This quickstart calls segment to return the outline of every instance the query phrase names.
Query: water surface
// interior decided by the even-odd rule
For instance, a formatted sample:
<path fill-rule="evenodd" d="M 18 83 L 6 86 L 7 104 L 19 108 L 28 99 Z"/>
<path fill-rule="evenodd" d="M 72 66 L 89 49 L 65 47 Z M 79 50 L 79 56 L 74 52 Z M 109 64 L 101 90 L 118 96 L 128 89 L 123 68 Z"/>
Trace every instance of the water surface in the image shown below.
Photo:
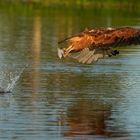
<path fill-rule="evenodd" d="M 120 50 L 120 55 L 99 61 L 90 65 L 80 64 L 70 59 L 63 60 L 59 60 L 56 53 L 58 45 L 57 42 L 66 37 L 74 34 L 82 30 L 86 27 L 97 27 L 102 26 L 106 27 L 111 26 L 115 27 L 126 26 L 130 26 L 140 28 L 140 18 L 134 11 L 123 11 L 93 10 L 77 9 L 79 10 L 73 11 L 46 10 L 43 14 L 38 13 L 29 15 L 17 13 L 12 13 L 0 12 L 0 70 L 9 73 L 18 74 L 28 63 L 28 67 L 24 71 L 15 86 L 12 93 L 2 94 L 0 96 L 0 139 L 5 140 L 17 139 L 24 140 L 34 139 L 35 140 L 63 140 L 67 139 L 82 140 L 106 140 L 116 140 L 138 140 L 140 136 L 140 97 L 139 93 L 140 89 L 140 46 L 134 46 L 122 48 Z M 0 78 L 4 79 L 1 73 Z"/>

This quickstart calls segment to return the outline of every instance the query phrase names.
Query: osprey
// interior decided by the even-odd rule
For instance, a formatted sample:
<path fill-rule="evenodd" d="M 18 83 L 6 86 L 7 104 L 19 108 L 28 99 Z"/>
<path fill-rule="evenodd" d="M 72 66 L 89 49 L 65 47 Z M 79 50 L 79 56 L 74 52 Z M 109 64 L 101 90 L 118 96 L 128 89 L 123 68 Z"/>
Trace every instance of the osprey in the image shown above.
<path fill-rule="evenodd" d="M 77 60 L 82 63 L 86 63 L 89 64 L 93 62 L 93 61 L 97 61 L 99 59 L 114 56 L 120 53 L 119 52 L 119 51 L 113 48 L 115 48 L 121 46 L 125 46 L 135 44 L 133 45 L 137 45 L 140 44 L 140 30 L 133 28 L 129 27 L 126 27 L 122 28 L 97 28 L 89 30 L 86 30 L 78 34 L 71 37 L 65 39 L 57 43 L 60 43 L 58 44 L 65 42 L 66 40 L 69 44 L 70 45 L 66 48 L 58 48 L 58 57 L 60 58 L 71 57 Z"/>

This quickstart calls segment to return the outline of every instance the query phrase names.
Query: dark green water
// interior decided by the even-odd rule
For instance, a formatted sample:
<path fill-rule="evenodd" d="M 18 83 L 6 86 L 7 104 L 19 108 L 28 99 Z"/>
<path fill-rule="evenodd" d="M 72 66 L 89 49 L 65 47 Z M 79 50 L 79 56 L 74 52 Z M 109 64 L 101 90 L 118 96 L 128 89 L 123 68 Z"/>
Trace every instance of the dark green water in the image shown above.
<path fill-rule="evenodd" d="M 99 61 L 90 65 L 83 65 L 69 59 L 62 61 L 58 59 L 56 51 L 58 46 L 57 42 L 66 37 L 74 34 L 82 30 L 86 27 L 90 28 L 103 26 L 105 27 L 112 26 L 110 27 L 130 26 L 140 28 L 140 20 L 139 11 L 119 10 L 88 9 L 90 10 L 80 9 L 76 10 L 72 9 L 66 10 L 49 9 L 42 12 L 32 14 L 14 12 L 3 10 L 0 14 L 0 68 L 2 72 L 7 73 L 12 72 L 14 76 L 18 73 L 28 64 L 28 66 L 24 71 L 14 88 L 12 93 L 2 94 L 0 96 L 0 140 L 9 140 L 13 139 L 28 140 L 32 139 L 37 140 L 67 140 L 65 139 L 76 140 L 138 140 L 140 136 L 140 52 L 140 46 L 133 46 L 120 49 L 120 55 Z M 3 74 L 1 73 L 0 78 L 1 80 L 3 78 Z"/>

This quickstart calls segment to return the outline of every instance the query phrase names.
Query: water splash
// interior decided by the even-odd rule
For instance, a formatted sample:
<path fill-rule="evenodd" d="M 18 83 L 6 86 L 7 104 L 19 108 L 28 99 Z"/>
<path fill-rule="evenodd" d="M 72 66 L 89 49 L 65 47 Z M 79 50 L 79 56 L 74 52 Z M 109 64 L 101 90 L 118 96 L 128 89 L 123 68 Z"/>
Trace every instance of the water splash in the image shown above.
<path fill-rule="evenodd" d="M 20 69 L 20 71 L 16 71 L 12 72 L 13 71 L 7 71 L 5 70 L 0 73 L 0 93 L 3 93 L 12 92 L 12 91 L 20 77 L 21 77 L 21 75 L 27 66 L 23 67 L 25 68 Z"/>

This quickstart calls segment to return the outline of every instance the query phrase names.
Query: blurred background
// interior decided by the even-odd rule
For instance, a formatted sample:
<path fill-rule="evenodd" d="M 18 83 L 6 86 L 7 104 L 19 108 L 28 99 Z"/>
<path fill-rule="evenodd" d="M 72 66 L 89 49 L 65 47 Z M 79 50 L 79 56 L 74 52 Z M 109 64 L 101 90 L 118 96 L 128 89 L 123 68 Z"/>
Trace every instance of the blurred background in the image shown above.
<path fill-rule="evenodd" d="M 139 0 L 105 0 L 107 1 L 101 0 L 67 0 L 69 1 L 65 0 L 53 0 L 55 1 L 49 0 L 1 0 L 1 3 L 6 3 L 11 4 L 9 3 L 16 4 L 22 4 L 20 3 L 29 4 L 37 4 L 39 6 L 52 6 L 50 7 L 59 6 L 65 6 L 70 7 L 68 6 L 77 7 L 94 7 L 92 6 L 97 7 L 105 7 L 109 8 L 109 6 L 119 7 L 123 7 L 124 9 L 124 7 L 128 8 L 128 7 L 133 9 L 134 8 L 140 7 L 139 6 Z"/>

